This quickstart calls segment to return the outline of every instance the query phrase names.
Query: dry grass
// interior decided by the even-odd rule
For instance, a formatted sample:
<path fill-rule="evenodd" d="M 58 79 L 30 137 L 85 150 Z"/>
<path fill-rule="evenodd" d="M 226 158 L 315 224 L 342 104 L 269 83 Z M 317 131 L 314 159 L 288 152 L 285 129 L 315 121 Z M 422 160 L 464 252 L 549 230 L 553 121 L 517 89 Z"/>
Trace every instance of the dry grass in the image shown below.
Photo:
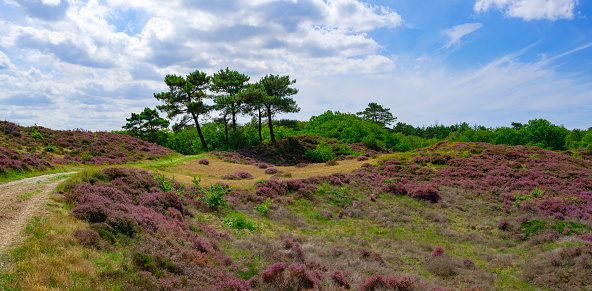
<path fill-rule="evenodd" d="M 120 260 L 112 258 L 112 254 L 101 252 L 82 246 L 72 234 L 77 230 L 89 228 L 87 224 L 69 215 L 67 210 L 63 208 L 60 196 L 55 195 L 49 204 L 45 213 L 34 218 L 25 231 L 26 239 L 2 258 L 10 263 L 0 271 L 0 290 L 110 290 L 113 286 L 101 279 L 100 275 L 101 271 L 112 271 L 120 269 Z"/>
<path fill-rule="evenodd" d="M 256 181 L 263 179 L 268 179 L 274 175 L 270 174 L 264 174 L 265 170 L 253 165 L 246 165 L 223 162 L 218 156 L 205 156 L 210 161 L 209 165 L 198 164 L 198 159 L 193 159 L 171 165 L 161 167 L 154 171 L 176 180 L 182 183 L 191 184 L 194 177 L 201 180 L 200 185 L 206 186 L 222 182 L 234 187 L 246 189 L 253 188 Z M 367 161 L 346 160 L 340 161 L 338 165 L 328 167 L 321 163 L 317 164 L 310 164 L 306 167 L 286 166 L 274 166 L 282 174 L 291 174 L 290 177 L 281 177 L 280 180 L 308 178 L 312 176 L 325 175 L 329 175 L 335 173 L 348 173 L 358 168 L 365 163 L 378 164 L 378 159 L 372 159 Z M 246 171 L 253 175 L 255 179 L 249 180 L 227 180 L 221 179 L 222 175 L 233 174 L 239 171 Z"/>

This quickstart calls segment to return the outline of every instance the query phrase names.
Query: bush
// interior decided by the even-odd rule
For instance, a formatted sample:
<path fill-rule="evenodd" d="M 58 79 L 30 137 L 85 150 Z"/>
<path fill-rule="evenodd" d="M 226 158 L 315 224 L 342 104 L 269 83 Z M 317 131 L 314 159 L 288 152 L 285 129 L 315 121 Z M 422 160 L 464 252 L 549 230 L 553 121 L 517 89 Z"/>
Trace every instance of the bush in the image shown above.
<path fill-rule="evenodd" d="M 224 196 L 227 192 L 231 190 L 231 188 L 225 188 L 220 185 L 210 185 L 210 190 L 202 197 L 199 200 L 203 201 L 210 209 L 215 210 L 221 207 L 227 207 L 227 199 L 224 198 Z"/>
<path fill-rule="evenodd" d="M 87 247 L 98 247 L 101 238 L 99 234 L 96 231 L 92 230 L 76 230 L 73 235 L 74 237 L 78 239 L 81 244 Z"/>
<path fill-rule="evenodd" d="M 265 202 L 261 204 L 254 207 L 254 209 L 258 211 L 261 216 L 266 216 L 268 212 L 269 209 L 268 208 L 272 201 L 269 197 L 268 197 Z"/>
<path fill-rule="evenodd" d="M 243 171 L 239 171 L 233 174 L 241 179 L 254 179 L 254 177 L 249 172 Z"/>
<path fill-rule="evenodd" d="M 206 165 L 210 165 L 208 164 L 210 163 L 208 159 L 202 158 L 204 159 L 199 159 L 198 162 L 198 164 Z"/>
<path fill-rule="evenodd" d="M 444 249 L 441 247 L 439 246 L 435 248 L 431 256 L 432 258 L 436 257 L 441 256 L 444 254 Z"/>
<path fill-rule="evenodd" d="M 437 203 L 441 198 L 441 197 L 437 189 L 429 185 L 428 185 L 423 184 L 416 187 L 410 192 L 410 196 L 413 198 L 420 200 L 426 200 L 431 202 L 432 203 Z"/>
<path fill-rule="evenodd" d="M 325 166 L 335 166 L 339 164 L 338 162 L 334 160 L 329 160 L 331 161 L 327 161 L 325 164 Z"/>
<path fill-rule="evenodd" d="M 366 156 L 359 156 L 357 159 L 357 161 L 367 161 L 368 159 L 368 157 Z"/>
<path fill-rule="evenodd" d="M 248 220 L 244 214 L 238 213 L 234 213 L 232 214 L 231 214 L 223 220 L 223 223 L 228 226 L 232 228 L 237 230 L 246 229 L 250 231 L 256 231 L 256 228 L 252 222 Z"/>
<path fill-rule="evenodd" d="M 266 174 L 274 174 L 278 173 L 278 172 L 277 168 L 270 167 L 272 168 L 266 168 L 264 172 Z"/>
<path fill-rule="evenodd" d="M 335 159 L 335 154 L 333 148 L 325 141 L 324 141 L 317 145 L 316 150 L 312 150 L 305 153 L 305 158 L 314 163 L 320 163 Z"/>

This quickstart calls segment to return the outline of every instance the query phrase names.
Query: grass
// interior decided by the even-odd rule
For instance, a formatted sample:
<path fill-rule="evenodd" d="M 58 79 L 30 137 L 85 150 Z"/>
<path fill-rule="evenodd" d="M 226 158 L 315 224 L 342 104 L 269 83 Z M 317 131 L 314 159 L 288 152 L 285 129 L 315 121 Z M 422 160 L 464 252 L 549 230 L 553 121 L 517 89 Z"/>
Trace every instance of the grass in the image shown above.
<path fill-rule="evenodd" d="M 60 196 L 54 195 L 52 199 L 47 205 L 46 212 L 33 218 L 24 231 L 25 240 L 9 252 L 3 254 L 2 260 L 12 262 L 12 263 L 0 270 L 0 290 L 47 290 L 51 289 L 70 290 L 112 290 L 114 286 L 99 275 L 108 271 L 112 272 L 120 269 L 123 259 L 120 255 L 102 252 L 84 247 L 72 235 L 75 230 L 88 228 L 87 224 L 72 217 L 62 203 Z"/>
<path fill-rule="evenodd" d="M 255 166 L 223 162 L 219 157 L 215 156 L 202 154 L 197 156 L 188 156 L 168 161 L 164 160 L 157 163 L 150 163 L 140 167 L 159 173 L 183 183 L 191 185 L 194 178 L 201 179 L 200 185 L 207 186 L 222 182 L 234 187 L 248 189 L 253 188 L 256 181 L 263 179 L 266 180 L 274 175 L 264 173 L 265 169 L 261 169 Z M 279 180 L 292 179 L 300 179 L 320 175 L 327 175 L 335 173 L 348 173 L 355 169 L 359 168 L 362 164 L 367 162 L 373 164 L 377 163 L 376 158 L 366 161 L 347 160 L 339 161 L 339 165 L 328 167 L 322 163 L 316 164 L 311 164 L 302 168 L 291 166 L 280 166 L 274 167 L 284 174 L 290 174 L 290 177 L 283 177 Z M 221 177 L 228 174 L 233 174 L 239 171 L 247 171 L 253 175 L 255 179 L 249 180 L 223 180 Z M 209 165 L 203 165 L 196 162 L 202 158 L 206 158 L 210 161 Z"/>
<path fill-rule="evenodd" d="M 35 171 L 31 172 L 13 171 L 9 171 L 8 173 L 4 173 L 0 174 L 0 183 L 5 183 L 17 180 L 45 175 L 61 173 L 75 171 L 81 168 L 80 167 L 66 166 L 56 166 L 56 168 L 48 171 Z"/>
<path fill-rule="evenodd" d="M 535 290 L 549 288 L 525 279 L 533 260 L 551 268 L 544 260 L 548 253 L 557 250 L 582 246 L 583 242 L 572 237 L 552 242 L 535 243 L 531 240 L 544 225 L 562 231 L 565 226 L 583 233 L 591 232 L 586 224 L 560 221 L 535 217 L 523 225 L 517 224 L 511 232 L 498 229 L 498 223 L 502 218 L 517 219 L 521 212 L 504 213 L 497 203 L 466 190 L 447 187 L 439 188 L 443 200 L 435 204 L 415 200 L 409 197 L 380 193 L 377 201 L 371 201 L 367 191 L 344 186 L 340 187 L 324 184 L 307 199 L 294 197 L 292 204 L 269 203 L 266 215 L 262 215 L 254 208 L 258 203 L 240 204 L 234 209 L 206 211 L 188 207 L 193 214 L 193 218 L 186 217 L 193 229 L 205 224 L 220 231 L 228 231 L 233 239 L 220 241 L 220 248 L 236 261 L 243 261 L 245 268 L 238 270 L 240 277 L 247 279 L 278 261 L 274 254 L 287 255 L 288 251 L 281 248 L 281 241 L 287 237 L 299 241 L 309 261 L 316 261 L 335 268 L 360 272 L 360 277 L 351 278 L 352 290 L 357 290 L 365 277 L 375 274 L 404 276 L 413 275 L 428 286 L 442 286 L 453 289 L 464 289 L 479 285 L 484 290 Z M 43 289 L 52 287 L 77 290 L 86 289 L 107 290 L 121 288 L 129 263 L 128 255 L 122 248 L 118 254 L 81 247 L 71 234 L 76 230 L 89 228 L 86 224 L 72 218 L 58 198 L 54 197 L 46 215 L 36 218 L 26 230 L 27 239 L 2 260 L 14 262 L 0 274 L 0 289 Z M 204 154 L 196 156 L 185 156 L 142 162 L 134 165 L 190 185 L 194 177 L 201 179 L 200 185 L 208 186 L 221 181 L 233 187 L 252 189 L 255 181 L 271 177 L 255 166 L 226 163 L 217 157 Z M 377 164 L 381 160 L 392 159 L 409 160 L 416 152 L 391 154 L 367 161 L 346 160 L 331 168 L 318 163 L 303 168 L 289 167 L 276 167 L 280 172 L 292 174 L 292 179 L 350 171 L 367 162 Z M 436 246 L 444 247 L 447 260 L 436 268 L 430 264 L 430 257 Z M 254 180 L 221 180 L 220 176 L 246 170 L 254 176 Z M 72 177 L 70 181 L 80 181 L 99 168 L 85 168 Z M 382 263 L 360 255 L 360 249 L 367 249 L 380 255 Z M 475 268 L 463 267 L 462 262 L 465 257 L 475 262 Z M 442 269 L 453 269 L 457 275 L 446 276 Z M 210 165 L 197 164 L 197 159 L 208 158 Z M 557 272 L 568 270 L 558 266 Z M 525 239 L 515 234 L 525 234 Z"/>

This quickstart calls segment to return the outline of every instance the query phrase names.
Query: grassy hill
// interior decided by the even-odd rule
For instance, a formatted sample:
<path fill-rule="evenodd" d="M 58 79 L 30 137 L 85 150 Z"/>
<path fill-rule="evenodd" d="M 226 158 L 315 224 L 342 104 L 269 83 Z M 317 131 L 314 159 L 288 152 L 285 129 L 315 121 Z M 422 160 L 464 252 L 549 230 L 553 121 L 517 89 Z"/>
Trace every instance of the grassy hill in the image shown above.
<path fill-rule="evenodd" d="M 36 172 L 45 172 L 80 165 L 105 165 L 122 164 L 137 161 L 155 159 L 175 154 L 172 150 L 139 139 L 124 135 L 80 130 L 63 131 L 53 130 L 39 126 L 23 127 L 7 121 L 0 121 L 0 181 Z"/>
<path fill-rule="evenodd" d="M 70 289 L 128 290 L 157 287 L 161 290 L 190 289 L 211 290 L 299 290 L 310 289 L 333 290 L 491 290 L 533 289 L 584 290 L 592 284 L 592 162 L 568 155 L 526 146 L 497 146 L 481 143 L 457 143 L 441 142 L 431 147 L 408 152 L 376 155 L 369 159 L 352 157 L 334 163 L 278 165 L 236 153 L 187 157 L 156 161 L 139 166 L 151 172 L 132 167 L 82 171 L 61 187 L 50 207 L 52 215 L 37 219 L 27 230 L 28 239 L 10 255 L 11 266 L 0 276 L 0 286 L 9 289 L 27 289 L 55 287 Z"/>

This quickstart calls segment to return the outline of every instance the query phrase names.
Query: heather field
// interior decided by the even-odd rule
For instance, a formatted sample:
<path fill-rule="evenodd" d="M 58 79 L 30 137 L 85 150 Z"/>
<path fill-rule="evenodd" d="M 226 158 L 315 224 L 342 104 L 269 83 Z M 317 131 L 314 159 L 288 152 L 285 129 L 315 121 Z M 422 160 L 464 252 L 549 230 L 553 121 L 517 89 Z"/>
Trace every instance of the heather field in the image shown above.
<path fill-rule="evenodd" d="M 159 159 L 125 167 L 87 167 L 59 186 L 44 215 L 38 216 L 25 230 L 26 240 L 4 256 L 0 287 L 10 290 L 333 290 L 587 290 L 592 284 L 592 163 L 585 159 L 583 149 L 560 153 L 529 146 L 507 146 L 482 143 L 440 142 L 430 147 L 399 153 L 373 151 L 347 144 L 349 154 L 338 154 L 329 162 L 305 163 L 297 156 L 280 159 L 273 157 L 274 150 L 248 149 L 237 152 L 215 152 L 200 155 Z M 342 144 L 317 142 L 315 147 L 320 152 L 322 145 L 347 150 Z M 291 161 L 273 165 L 274 160 Z M 305 145 L 309 138 L 299 138 Z"/>
<path fill-rule="evenodd" d="M 135 138 L 126 135 L 80 130 L 63 131 L 53 130 L 39 126 L 23 127 L 7 121 L 0 121 L 0 182 L 28 175 L 36 175 L 50 171 L 63 171 L 67 168 L 71 169 L 83 165 L 107 165 L 122 164 L 146 160 L 150 160 L 177 155 L 172 150 Z"/>

